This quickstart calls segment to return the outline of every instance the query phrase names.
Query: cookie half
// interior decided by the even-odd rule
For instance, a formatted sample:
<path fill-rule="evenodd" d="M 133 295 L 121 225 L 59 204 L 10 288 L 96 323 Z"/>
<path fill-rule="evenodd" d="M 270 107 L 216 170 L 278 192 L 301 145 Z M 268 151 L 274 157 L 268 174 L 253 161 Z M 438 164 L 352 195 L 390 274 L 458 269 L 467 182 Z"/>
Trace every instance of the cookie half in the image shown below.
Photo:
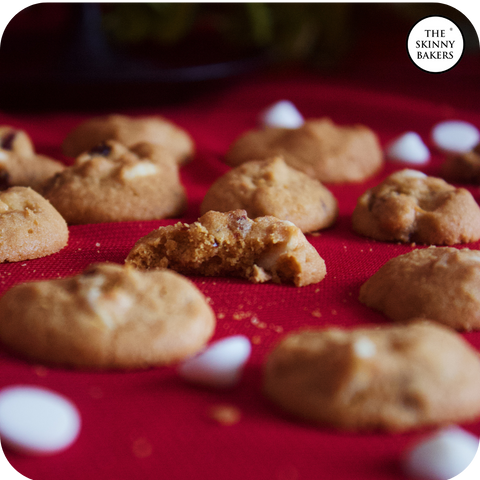
<path fill-rule="evenodd" d="M 304 173 L 287 165 L 282 157 L 274 157 L 270 159 L 247 162 L 231 170 L 217 180 L 208 191 L 203 200 L 201 207 L 202 214 L 212 210 L 226 212 L 238 209 L 244 209 L 247 213 L 248 217 L 253 219 L 259 217 L 269 215 L 292 222 L 305 233 L 315 231 L 329 227 L 334 223 L 338 214 L 338 204 L 332 193 L 317 180 L 310 177 Z"/>
<path fill-rule="evenodd" d="M 473 242 L 480 239 L 480 208 L 471 194 L 465 189 L 455 187 L 438 178 L 428 176 L 419 171 L 406 169 L 395 173 L 386 178 L 382 183 L 364 193 L 359 199 L 352 216 L 353 229 L 360 234 L 380 241 L 395 241 L 434 245 L 449 245 Z"/>
<path fill-rule="evenodd" d="M 0 193 L 0 262 L 14 262 L 43 257 L 57 252 L 67 245 L 69 234 L 66 222 L 57 210 L 44 197 L 27 187 L 12 187 Z"/>
<path fill-rule="evenodd" d="M 319 282 L 326 276 L 325 263 L 313 246 L 309 243 L 298 227 L 287 221 L 283 221 L 271 216 L 261 217 L 254 220 L 249 219 L 244 209 L 225 213 L 211 211 L 202 216 L 198 221 L 190 225 L 184 223 L 163 227 L 153 231 L 138 241 L 128 255 L 126 263 L 141 269 L 168 268 L 189 275 L 222 276 L 232 276 L 245 278 L 255 283 L 261 283 L 271 280 L 277 283 L 292 283 L 299 287 Z"/>
<path fill-rule="evenodd" d="M 286 411 L 299 418 L 317 424 L 352 431 L 376 430 L 397 431 L 472 421 L 480 416 L 480 359 L 477 352 L 457 333 L 448 328 L 425 321 L 417 321 L 407 326 L 365 327 L 347 330 L 338 328 L 312 329 L 292 333 L 285 337 L 267 358 L 264 371 L 264 394 Z"/>
<path fill-rule="evenodd" d="M 64 169 L 65 165 L 60 162 L 43 155 L 36 153 L 32 141 L 26 132 L 9 126 L 0 126 L 0 188 L 4 189 L 13 186 L 21 186 L 30 187 L 38 191 L 46 180 Z"/>
<path fill-rule="evenodd" d="M 282 156 L 287 164 L 324 183 L 360 182 L 372 176 L 380 170 L 383 165 L 383 153 L 376 134 L 370 129 L 364 125 L 342 126 L 337 125 L 327 118 L 312 120 L 307 120 L 301 127 L 294 129 L 271 127 L 249 131 L 241 136 L 232 144 L 225 157 L 225 161 L 228 165 L 237 166 L 250 160 L 261 160 L 276 156 Z"/>
<path fill-rule="evenodd" d="M 178 216 L 186 209 L 186 196 L 184 188 L 181 183 L 178 168 L 171 154 L 159 146 L 146 143 L 137 144 L 129 149 L 116 141 L 108 141 L 77 157 L 75 164 L 52 177 L 43 187 L 42 193 L 63 216 L 69 224 L 79 224 L 160 219 Z"/>
<path fill-rule="evenodd" d="M 94 147 L 100 143 L 109 140 L 114 140 L 130 147 L 141 142 L 145 142 L 160 145 L 170 152 L 180 164 L 186 163 L 193 157 L 195 150 L 195 145 L 190 135 L 186 131 L 162 116 L 133 117 L 119 114 L 112 114 L 92 118 L 85 121 L 72 130 L 66 137 L 62 145 L 63 153 L 67 156 L 76 157 Z"/>
<path fill-rule="evenodd" d="M 391 259 L 363 284 L 360 290 L 359 300 L 367 306 L 378 310 L 394 321 L 405 322 L 416 317 L 426 318 L 444 324 L 461 331 L 480 330 L 480 251 L 447 247 L 431 247 L 424 249 L 418 249 Z"/>
<path fill-rule="evenodd" d="M 114 264 L 97 264 L 89 267 L 81 274 L 67 279 L 25 283 L 11 288 L 0 300 L 0 341 L 11 351 L 38 362 L 72 367 L 105 369 L 118 368 L 142 368 L 173 363 L 193 354 L 202 349 L 213 333 L 215 326 L 215 316 L 202 293 L 188 280 L 174 272 L 164 271 L 145 272 Z"/>

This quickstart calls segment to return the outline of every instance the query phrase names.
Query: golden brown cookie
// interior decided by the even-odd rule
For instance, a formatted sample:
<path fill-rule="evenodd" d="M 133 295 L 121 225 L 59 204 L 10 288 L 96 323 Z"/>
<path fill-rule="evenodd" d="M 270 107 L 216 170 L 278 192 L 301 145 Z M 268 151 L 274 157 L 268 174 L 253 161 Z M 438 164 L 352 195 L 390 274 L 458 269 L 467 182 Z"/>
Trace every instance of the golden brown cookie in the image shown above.
<path fill-rule="evenodd" d="M 448 181 L 464 183 L 480 184 L 480 144 L 479 144 L 470 151 L 465 153 L 454 155 L 449 155 L 442 165 L 441 170 L 442 177 L 446 178 Z"/>
<path fill-rule="evenodd" d="M 52 364 L 82 368 L 140 368 L 173 363 L 198 352 L 210 338 L 215 328 L 215 316 L 202 293 L 187 279 L 174 272 L 166 271 L 145 272 L 114 264 L 97 264 L 89 266 L 82 274 L 66 279 L 25 283 L 11 288 L 0 300 L 0 340 L 9 350 L 32 360 Z"/>
<path fill-rule="evenodd" d="M 0 149 L 12 152 L 25 157 L 33 156 L 35 153 L 35 149 L 32 141 L 29 135 L 23 130 L 17 129 L 13 127 L 5 125 L 0 125 Z"/>
<path fill-rule="evenodd" d="M 72 157 L 76 157 L 107 140 L 114 140 L 130 147 L 141 142 L 159 144 L 171 153 L 179 164 L 185 163 L 193 157 L 195 149 L 194 143 L 190 135 L 183 129 L 161 116 L 132 117 L 125 115 L 114 114 L 90 118 L 83 122 L 70 132 L 64 140 L 62 147 L 64 155 Z"/>
<path fill-rule="evenodd" d="M 184 189 L 180 182 L 178 167 L 170 153 L 157 145 L 142 143 L 128 149 L 120 143 L 113 141 L 108 141 L 77 157 L 74 165 L 57 174 L 45 184 L 42 193 L 64 217 L 69 224 L 79 224 L 160 219 L 178 216 L 184 211 L 186 204 L 186 197 Z"/>
<path fill-rule="evenodd" d="M 305 233 L 327 228 L 333 224 L 338 214 L 338 204 L 332 193 L 317 180 L 310 177 L 304 173 L 289 166 L 285 163 L 282 156 L 264 160 L 247 162 L 228 172 L 217 180 L 208 191 L 203 200 L 201 207 L 202 214 L 212 210 L 224 212 L 240 209 L 244 209 L 247 213 L 248 217 L 253 219 L 262 216 L 271 215 L 283 220 L 291 221 Z"/>
<path fill-rule="evenodd" d="M 226 163 L 232 166 L 237 166 L 245 162 L 253 160 L 260 160 L 281 155 L 287 164 L 324 183 L 360 182 L 380 171 L 383 164 L 383 153 L 376 134 L 364 125 L 344 126 L 336 126 L 328 117 L 316 120 L 307 120 L 301 127 L 294 129 L 271 127 L 249 131 L 240 137 L 232 144 L 225 157 Z"/>
<path fill-rule="evenodd" d="M 272 216 L 260 217 L 254 220 L 249 219 L 243 209 L 224 213 L 211 211 L 202 216 L 198 221 L 190 225 L 182 223 L 158 228 L 139 240 L 128 255 L 126 263 L 141 269 L 168 268 L 187 275 L 228 276 L 243 277 L 255 283 L 261 283 L 271 280 L 277 283 L 292 283 L 299 287 L 319 282 L 326 276 L 325 263 L 315 249 L 306 239 L 301 230 L 290 222 L 279 220 Z"/>
<path fill-rule="evenodd" d="M 392 174 L 380 184 L 364 193 L 359 199 L 352 216 L 353 229 L 359 234 L 382 241 L 396 241 L 435 245 L 449 245 L 472 242 L 480 239 L 480 209 L 470 192 L 462 188 L 456 188 L 441 179 L 427 176 L 419 171 L 406 169 Z"/>
<path fill-rule="evenodd" d="M 69 233 L 66 222 L 50 203 L 39 194 L 27 187 L 12 187 L 7 190 L 0 192 L 0 262 L 14 262 L 43 257 L 57 252 L 67 245 Z"/>
<path fill-rule="evenodd" d="M 461 331 L 480 330 L 480 250 L 458 249 L 450 247 L 431 247 L 424 249 L 418 249 L 391 259 L 361 286 L 359 299 L 362 303 L 383 313 L 394 321 L 404 322 L 415 317 L 425 318 L 444 324 Z"/>
<path fill-rule="evenodd" d="M 337 328 L 303 330 L 287 335 L 272 352 L 266 362 L 264 374 L 264 394 L 286 411 L 301 419 L 318 424 L 353 431 L 375 430 L 400 431 L 470 421 L 480 417 L 480 359 L 477 352 L 458 334 L 449 328 L 425 321 L 417 321 L 407 326 L 363 327 L 349 330 Z"/>
<path fill-rule="evenodd" d="M 66 167 L 62 163 L 43 155 L 37 154 L 30 138 L 26 132 L 22 130 L 15 129 L 9 126 L 0 126 L 0 188 L 4 189 L 13 186 L 23 186 L 30 187 L 38 191 L 46 180 L 58 172 L 62 171 Z"/>

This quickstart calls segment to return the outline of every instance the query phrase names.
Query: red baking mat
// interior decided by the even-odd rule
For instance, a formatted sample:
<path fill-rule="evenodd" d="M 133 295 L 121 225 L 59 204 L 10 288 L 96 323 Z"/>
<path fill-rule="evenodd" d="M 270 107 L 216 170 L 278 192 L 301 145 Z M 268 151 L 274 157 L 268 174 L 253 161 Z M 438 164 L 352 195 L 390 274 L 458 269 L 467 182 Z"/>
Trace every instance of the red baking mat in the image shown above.
<path fill-rule="evenodd" d="M 359 195 L 401 166 L 388 163 L 382 172 L 363 184 L 331 186 L 340 206 L 340 216 L 334 227 L 308 238 L 327 263 L 327 276 L 321 283 L 301 288 L 272 284 L 254 285 L 239 279 L 192 277 L 199 289 L 209 298 L 218 320 L 214 339 L 240 333 L 250 337 L 254 351 L 239 385 L 228 391 L 218 391 L 190 386 L 177 377 L 174 367 L 130 372 L 87 372 L 43 367 L 0 352 L 0 388 L 17 383 L 46 386 L 71 398 L 81 411 L 83 426 L 77 442 L 64 453 L 44 458 L 25 457 L 5 449 L 6 456 L 14 468 L 32 480 L 162 479 L 299 480 L 328 479 L 403 480 L 399 459 L 405 448 L 421 438 L 425 431 L 396 435 L 380 433 L 358 434 L 337 432 L 300 423 L 272 406 L 261 394 L 261 368 L 267 352 L 284 333 L 305 325 L 335 325 L 388 324 L 388 319 L 357 302 L 360 285 L 390 258 L 411 250 L 414 246 L 375 242 L 352 233 L 350 217 Z M 210 184 L 227 169 L 221 159 L 232 139 L 255 125 L 258 112 L 272 102 L 285 98 L 293 101 L 305 117 L 328 116 L 340 124 L 363 123 L 378 132 L 382 145 L 409 129 L 419 132 L 434 156 L 424 172 L 437 175 L 442 158 L 429 141 L 430 128 L 439 121 L 454 118 L 468 121 L 480 128 L 479 98 L 472 98 L 472 108 L 464 108 L 465 97 L 473 93 L 469 88 L 446 91 L 438 80 L 425 74 L 421 78 L 433 85 L 429 96 L 412 95 L 404 89 L 377 91 L 359 82 L 353 85 L 339 84 L 312 74 L 268 72 L 236 83 L 183 105 L 122 112 L 163 114 L 188 130 L 197 142 L 198 153 L 193 162 L 182 168 L 182 178 L 188 192 L 189 208 L 182 221 L 190 222 L 197 219 L 199 205 Z M 155 228 L 177 220 L 71 226 L 69 245 L 59 253 L 42 259 L 0 265 L 0 294 L 19 282 L 63 277 L 75 274 L 94 261 L 122 262 L 137 239 Z M 85 112 L 54 112 L 38 114 L 0 113 L 0 123 L 23 128 L 32 136 L 38 152 L 61 158 L 60 144 L 69 129 L 97 112 Z M 233 405 L 241 411 L 241 421 L 231 426 L 218 425 L 208 417 L 209 407 L 219 404 Z M 480 333 L 465 334 L 465 338 L 480 349 Z M 463 427 L 480 436 L 480 422 Z M 468 187 L 478 202 L 480 194 L 477 187 Z M 420 73 L 412 68 L 407 74 L 415 80 Z M 480 248 L 479 242 L 461 247 Z"/>

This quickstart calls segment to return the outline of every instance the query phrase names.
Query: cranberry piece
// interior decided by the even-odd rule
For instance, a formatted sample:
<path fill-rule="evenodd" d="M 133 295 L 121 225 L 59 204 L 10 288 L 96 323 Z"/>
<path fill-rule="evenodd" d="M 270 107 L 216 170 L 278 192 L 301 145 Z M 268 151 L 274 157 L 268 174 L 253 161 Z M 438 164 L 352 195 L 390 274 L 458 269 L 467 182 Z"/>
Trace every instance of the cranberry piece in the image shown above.
<path fill-rule="evenodd" d="M 110 146 L 105 143 L 101 143 L 94 147 L 89 151 L 90 155 L 98 155 L 107 157 L 111 152 L 112 150 Z"/>
<path fill-rule="evenodd" d="M 5 170 L 0 170 L 0 191 L 8 189 L 10 186 L 10 177 L 9 173 Z"/>
<path fill-rule="evenodd" d="M 5 150 L 12 150 L 13 148 L 13 143 L 17 132 L 13 130 L 10 130 L 0 138 L 0 147 Z"/>

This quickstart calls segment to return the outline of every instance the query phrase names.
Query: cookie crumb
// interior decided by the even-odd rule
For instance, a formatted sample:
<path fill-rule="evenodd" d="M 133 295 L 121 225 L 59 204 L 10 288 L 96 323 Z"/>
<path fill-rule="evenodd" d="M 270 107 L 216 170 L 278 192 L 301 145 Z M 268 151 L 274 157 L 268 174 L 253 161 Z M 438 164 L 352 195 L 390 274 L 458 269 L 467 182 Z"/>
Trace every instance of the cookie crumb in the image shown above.
<path fill-rule="evenodd" d="M 133 442 L 132 449 L 134 456 L 138 458 L 145 458 L 151 455 L 153 450 L 152 446 L 148 440 L 142 437 L 138 438 Z"/>
<path fill-rule="evenodd" d="M 42 365 L 35 365 L 33 369 L 36 375 L 43 378 L 47 376 L 48 372 L 48 369 Z"/>
<path fill-rule="evenodd" d="M 233 405 L 225 404 L 218 404 L 210 407 L 208 411 L 208 417 L 219 424 L 225 426 L 231 426 L 237 424 L 241 419 L 241 412 L 239 408 Z"/>
<path fill-rule="evenodd" d="M 91 398 L 96 399 L 100 399 L 104 397 L 104 393 L 103 393 L 102 389 L 96 386 L 91 386 L 88 391 L 88 395 L 89 394 Z"/>

